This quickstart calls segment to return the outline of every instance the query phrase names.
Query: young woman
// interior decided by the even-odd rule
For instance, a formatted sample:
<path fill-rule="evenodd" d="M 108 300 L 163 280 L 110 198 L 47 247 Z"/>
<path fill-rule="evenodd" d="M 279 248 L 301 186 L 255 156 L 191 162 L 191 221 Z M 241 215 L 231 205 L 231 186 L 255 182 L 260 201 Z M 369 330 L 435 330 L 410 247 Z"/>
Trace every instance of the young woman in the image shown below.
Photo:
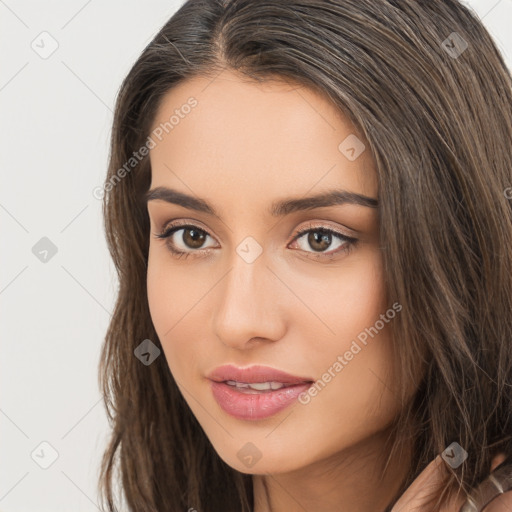
<path fill-rule="evenodd" d="M 109 511 L 117 510 L 115 480 L 120 479 L 119 497 L 131 511 L 249 512 L 316 511 L 384 512 L 441 511 L 511 511 L 512 407 L 512 79 L 497 48 L 477 17 L 456 0 L 189 0 L 169 20 L 143 52 L 124 81 L 117 99 L 104 201 L 106 236 L 119 278 L 118 298 L 102 354 L 100 377 L 113 430 L 98 483 Z"/>

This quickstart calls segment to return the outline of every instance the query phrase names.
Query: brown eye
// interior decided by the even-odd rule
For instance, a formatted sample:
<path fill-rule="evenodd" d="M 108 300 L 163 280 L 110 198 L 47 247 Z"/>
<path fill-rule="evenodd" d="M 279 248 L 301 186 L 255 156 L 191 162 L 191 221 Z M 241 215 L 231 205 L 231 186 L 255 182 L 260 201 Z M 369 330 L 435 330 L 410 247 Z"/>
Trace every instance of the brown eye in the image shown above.
<path fill-rule="evenodd" d="M 319 230 L 315 231 L 310 231 L 308 234 L 307 241 L 310 247 L 312 247 L 315 251 L 322 252 L 329 248 L 332 242 L 332 234 Z"/>
<path fill-rule="evenodd" d="M 331 259 L 344 253 L 347 253 L 357 244 L 358 240 L 326 227 L 310 225 L 307 229 L 300 231 L 295 237 L 293 241 L 301 250 L 311 255 L 316 259 L 325 257 Z M 333 244 L 334 242 L 338 242 L 334 250 L 326 252 Z"/>
<path fill-rule="evenodd" d="M 193 249 L 199 249 L 204 243 L 204 241 L 208 235 L 204 232 L 195 228 L 185 228 L 183 230 L 182 241 L 189 247 Z"/>
<path fill-rule="evenodd" d="M 176 255 L 184 256 L 207 249 L 204 246 L 206 239 L 211 236 L 205 231 L 193 225 L 171 225 L 166 228 L 163 233 L 154 235 L 158 238 L 163 239 L 167 239 L 167 245 L 170 252 Z M 178 235 L 181 231 L 181 235 Z"/>

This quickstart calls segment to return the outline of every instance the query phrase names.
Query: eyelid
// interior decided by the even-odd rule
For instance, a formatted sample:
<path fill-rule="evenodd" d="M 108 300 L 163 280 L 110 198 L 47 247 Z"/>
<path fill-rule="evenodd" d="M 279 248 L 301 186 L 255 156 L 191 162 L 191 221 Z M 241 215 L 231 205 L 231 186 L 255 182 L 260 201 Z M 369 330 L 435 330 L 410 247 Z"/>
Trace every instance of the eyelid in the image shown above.
<path fill-rule="evenodd" d="M 345 231 L 341 228 L 337 226 L 333 226 L 327 221 L 308 221 L 306 226 L 298 229 L 297 230 L 296 234 L 302 234 L 306 231 L 312 230 L 314 229 L 331 231 L 335 233 L 343 236 L 349 239 L 356 239 L 356 232 L 352 229 L 345 227 Z"/>

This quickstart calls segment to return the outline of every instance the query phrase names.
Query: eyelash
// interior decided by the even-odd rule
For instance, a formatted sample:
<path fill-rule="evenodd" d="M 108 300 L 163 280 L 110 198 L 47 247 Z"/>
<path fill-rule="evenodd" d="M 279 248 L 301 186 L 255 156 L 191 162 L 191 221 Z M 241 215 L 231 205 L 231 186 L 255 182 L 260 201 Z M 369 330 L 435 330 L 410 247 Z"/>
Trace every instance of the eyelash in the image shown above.
<path fill-rule="evenodd" d="M 326 227 L 310 225 L 298 232 L 291 241 L 294 242 L 299 239 L 304 235 L 310 232 L 320 232 L 324 234 L 330 234 L 344 242 L 344 245 L 333 252 L 329 253 L 313 253 L 313 256 L 307 256 L 316 259 L 327 259 L 332 260 L 337 254 L 342 253 L 348 254 L 354 248 L 359 239 L 347 236 L 335 230 Z M 182 229 L 193 229 L 205 234 L 213 238 L 207 231 L 191 224 L 183 224 L 171 223 L 165 227 L 160 234 L 153 234 L 158 239 L 168 239 L 176 232 Z M 189 251 L 181 251 L 174 248 L 169 241 L 167 246 L 172 255 L 177 258 L 185 258 L 194 253 L 199 253 L 207 251 L 209 249 L 193 249 Z M 309 251 L 304 251 L 310 254 Z"/>

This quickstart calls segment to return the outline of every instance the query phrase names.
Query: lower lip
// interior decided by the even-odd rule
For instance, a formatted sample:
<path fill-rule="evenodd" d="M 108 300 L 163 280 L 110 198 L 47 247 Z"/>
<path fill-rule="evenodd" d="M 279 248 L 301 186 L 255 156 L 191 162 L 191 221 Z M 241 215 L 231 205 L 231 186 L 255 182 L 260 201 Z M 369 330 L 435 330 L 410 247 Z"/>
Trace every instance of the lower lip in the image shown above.
<path fill-rule="evenodd" d="M 299 384 L 282 388 L 277 390 L 265 391 L 257 392 L 253 394 L 245 393 L 223 382 L 217 382 L 211 381 L 211 388 L 215 399 L 219 405 L 225 412 L 238 419 L 247 420 L 260 420 L 273 416 L 296 401 L 299 395 L 307 390 L 311 385 L 311 383 Z"/>

